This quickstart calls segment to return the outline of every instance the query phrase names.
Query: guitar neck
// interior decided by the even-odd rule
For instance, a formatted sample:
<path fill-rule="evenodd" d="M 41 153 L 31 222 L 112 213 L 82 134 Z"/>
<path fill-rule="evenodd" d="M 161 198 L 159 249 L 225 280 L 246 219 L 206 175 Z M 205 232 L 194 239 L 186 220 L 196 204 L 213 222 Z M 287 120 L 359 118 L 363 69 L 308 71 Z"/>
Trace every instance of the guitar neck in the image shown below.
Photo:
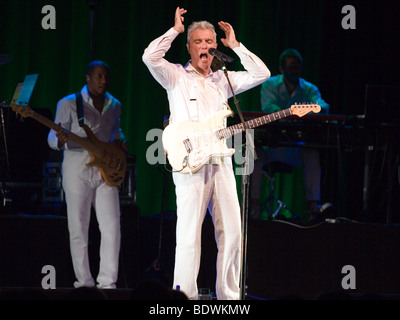
<path fill-rule="evenodd" d="M 51 129 L 58 131 L 61 129 L 67 132 L 68 134 L 68 138 L 75 143 L 81 147 L 93 153 L 96 153 L 97 149 L 91 142 L 73 133 L 48 119 L 47 118 L 32 110 L 29 116 L 39 122 Z"/>
<path fill-rule="evenodd" d="M 250 120 L 244 122 L 245 128 L 243 127 L 243 123 L 239 123 L 235 125 L 230 126 L 226 128 L 218 130 L 218 138 L 223 139 L 229 138 L 234 135 L 242 132 L 246 129 L 252 129 L 272 122 L 292 115 L 291 109 L 290 108 L 282 110 Z"/>

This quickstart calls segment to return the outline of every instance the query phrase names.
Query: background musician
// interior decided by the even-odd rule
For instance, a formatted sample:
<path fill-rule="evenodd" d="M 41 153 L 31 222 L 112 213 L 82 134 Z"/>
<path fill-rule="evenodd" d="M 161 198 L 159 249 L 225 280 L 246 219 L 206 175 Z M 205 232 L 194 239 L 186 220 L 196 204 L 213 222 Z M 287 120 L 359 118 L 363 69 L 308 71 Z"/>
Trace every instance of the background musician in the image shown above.
<path fill-rule="evenodd" d="M 321 107 L 321 113 L 326 114 L 329 112 L 329 105 L 322 98 L 319 90 L 317 86 L 307 81 L 301 77 L 303 66 L 303 58 L 297 50 L 289 48 L 283 51 L 279 58 L 279 68 L 280 74 L 271 77 L 261 85 L 261 110 L 266 113 L 271 113 L 285 109 L 290 108 L 291 105 L 305 103 L 318 103 Z M 271 162 L 279 161 L 290 165 L 296 167 L 302 166 L 304 170 L 304 192 L 307 203 L 308 213 L 306 219 L 313 220 L 317 220 L 322 208 L 327 208 L 320 205 L 321 195 L 321 173 L 320 158 L 318 150 L 309 148 L 297 147 L 266 147 L 257 149 L 258 159 L 255 164 L 253 173 L 251 177 L 251 202 L 253 207 L 252 212 L 253 217 L 259 216 L 259 197 L 262 178 L 262 167 Z"/>
<path fill-rule="evenodd" d="M 48 143 L 51 148 L 57 150 L 63 150 L 64 154 L 62 166 L 62 183 L 67 205 L 67 214 L 71 254 L 76 280 L 73 284 L 75 288 L 82 287 L 94 287 L 96 284 L 90 271 L 88 249 L 89 225 L 92 205 L 95 210 L 101 236 L 99 272 L 97 276 L 97 287 L 108 289 L 116 288 L 120 246 L 120 207 L 118 187 L 106 184 L 97 166 L 85 166 L 92 159 L 88 151 L 78 146 L 70 140 L 67 133 L 62 130 L 58 131 L 50 130 L 48 137 Z M 127 146 L 120 128 L 121 103 L 107 91 L 110 83 L 110 68 L 104 61 L 93 61 L 87 66 L 86 79 L 87 83 L 80 92 L 82 96 L 84 122 L 93 132 L 98 139 L 105 142 L 119 141 L 122 148 L 127 152 Z M 72 94 L 63 98 L 58 102 L 55 120 L 63 128 L 81 137 L 87 137 L 85 132 L 78 120 L 76 95 Z"/>

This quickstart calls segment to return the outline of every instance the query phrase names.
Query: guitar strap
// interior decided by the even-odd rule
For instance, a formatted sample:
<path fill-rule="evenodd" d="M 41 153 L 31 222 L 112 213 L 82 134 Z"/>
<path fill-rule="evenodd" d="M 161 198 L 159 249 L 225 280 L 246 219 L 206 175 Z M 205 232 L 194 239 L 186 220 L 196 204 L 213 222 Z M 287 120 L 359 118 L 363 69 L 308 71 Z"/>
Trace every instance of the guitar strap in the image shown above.
<path fill-rule="evenodd" d="M 84 123 L 84 117 L 83 104 L 83 100 L 81 92 L 77 92 L 76 94 L 75 92 L 76 100 L 77 110 L 77 114 L 78 118 L 79 126 L 82 127 Z"/>

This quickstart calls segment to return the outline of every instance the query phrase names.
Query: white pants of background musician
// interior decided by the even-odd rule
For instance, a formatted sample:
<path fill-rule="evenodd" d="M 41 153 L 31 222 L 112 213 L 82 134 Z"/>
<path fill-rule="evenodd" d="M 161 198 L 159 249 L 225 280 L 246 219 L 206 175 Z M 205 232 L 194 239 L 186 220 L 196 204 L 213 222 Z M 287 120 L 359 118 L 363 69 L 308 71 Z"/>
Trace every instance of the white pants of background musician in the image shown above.
<path fill-rule="evenodd" d="M 218 300 L 240 300 L 240 291 L 239 286 L 240 276 L 241 244 L 241 228 L 240 207 L 237 195 L 236 183 L 230 159 L 223 164 L 215 165 L 208 164 L 193 175 L 187 174 L 173 173 L 173 179 L 176 187 L 177 207 L 176 250 L 174 276 L 174 288 L 179 285 L 181 290 L 191 299 L 197 299 L 198 295 L 197 280 L 200 265 L 202 224 L 208 207 L 211 214 L 214 227 L 215 238 L 218 250 L 217 262 L 216 294 Z"/>
<path fill-rule="evenodd" d="M 290 165 L 293 167 L 303 167 L 304 183 L 304 193 L 306 201 L 320 201 L 321 193 L 320 185 L 321 181 L 321 172 L 320 159 L 318 150 L 305 147 L 290 148 L 280 147 L 275 148 L 268 148 L 265 150 L 262 148 L 257 148 L 256 152 L 257 152 L 258 159 L 255 164 L 253 173 L 251 177 L 251 199 L 259 199 L 262 176 L 262 166 L 270 162 L 279 161 Z"/>
<path fill-rule="evenodd" d="M 121 234 L 120 229 L 120 215 L 119 196 L 117 187 L 111 187 L 105 184 L 103 180 L 84 181 L 79 178 L 64 174 L 63 183 L 67 206 L 67 212 L 68 226 L 70 238 L 70 247 L 73 266 L 76 278 L 75 287 L 80 287 L 84 286 L 93 287 L 95 283 L 90 271 L 88 248 L 89 227 L 92 203 L 95 210 L 101 236 L 100 245 L 100 255 L 99 272 L 96 280 L 98 288 L 115 288 L 118 275 L 118 266 Z"/>

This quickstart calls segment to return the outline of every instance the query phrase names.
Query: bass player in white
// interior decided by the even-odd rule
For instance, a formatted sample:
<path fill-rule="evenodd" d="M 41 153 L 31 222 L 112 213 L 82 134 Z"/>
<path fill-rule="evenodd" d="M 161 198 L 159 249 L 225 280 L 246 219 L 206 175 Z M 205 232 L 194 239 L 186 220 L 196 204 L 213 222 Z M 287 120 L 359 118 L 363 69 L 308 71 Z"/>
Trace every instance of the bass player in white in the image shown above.
<path fill-rule="evenodd" d="M 95 211 L 101 234 L 99 271 L 97 277 L 97 287 L 104 289 L 115 289 L 118 276 L 121 231 L 120 228 L 120 211 L 119 190 L 117 186 L 110 186 L 104 180 L 98 167 L 85 165 L 91 161 L 90 153 L 76 144 L 70 137 L 67 130 L 83 138 L 87 136 L 82 126 L 86 124 L 100 141 L 108 142 L 115 141 L 125 151 L 129 150 L 120 127 L 121 103 L 107 91 L 110 81 L 110 67 L 104 61 L 93 61 L 87 66 L 86 79 L 87 83 L 80 92 L 82 96 L 82 118 L 77 110 L 77 100 L 75 94 L 68 95 L 58 102 L 55 119 L 56 123 L 66 130 L 49 130 L 48 143 L 53 150 L 63 150 L 62 182 L 67 204 L 67 215 L 71 254 L 76 280 L 73 284 L 75 288 L 82 287 L 94 287 L 96 284 L 90 269 L 88 248 L 89 242 L 89 227 L 92 205 Z M 84 123 L 80 123 L 79 119 L 84 119 Z"/>
<path fill-rule="evenodd" d="M 231 156 L 227 157 L 216 163 L 204 165 L 201 169 L 191 174 L 179 172 L 173 172 L 177 205 L 176 245 L 174 277 L 174 289 L 177 285 L 191 299 L 198 299 L 197 278 L 200 265 L 202 223 L 208 209 L 212 217 L 215 230 L 215 238 L 218 248 L 216 290 L 217 300 L 240 300 L 240 287 L 241 229 L 240 208 Z M 209 48 L 217 48 L 216 32 L 213 25 L 206 21 L 193 22 L 188 28 L 187 47 L 191 59 L 185 66 L 168 62 L 164 57 L 176 37 L 185 31 L 183 15 L 188 11 L 178 7 L 175 12 L 174 26 L 160 37 L 152 41 L 145 50 L 142 59 L 152 75 L 167 92 L 170 110 L 170 122 L 203 121 L 209 118 L 219 111 L 227 108 L 227 101 L 232 95 L 228 81 L 222 70 L 212 71 L 211 64 L 214 57 L 209 53 Z M 221 41 L 223 45 L 233 50 L 238 56 L 245 70 L 236 72 L 228 71 L 228 76 L 236 95 L 257 86 L 270 77 L 270 71 L 260 59 L 237 41 L 233 28 L 229 23 L 220 21 L 218 25 L 225 34 Z"/>

